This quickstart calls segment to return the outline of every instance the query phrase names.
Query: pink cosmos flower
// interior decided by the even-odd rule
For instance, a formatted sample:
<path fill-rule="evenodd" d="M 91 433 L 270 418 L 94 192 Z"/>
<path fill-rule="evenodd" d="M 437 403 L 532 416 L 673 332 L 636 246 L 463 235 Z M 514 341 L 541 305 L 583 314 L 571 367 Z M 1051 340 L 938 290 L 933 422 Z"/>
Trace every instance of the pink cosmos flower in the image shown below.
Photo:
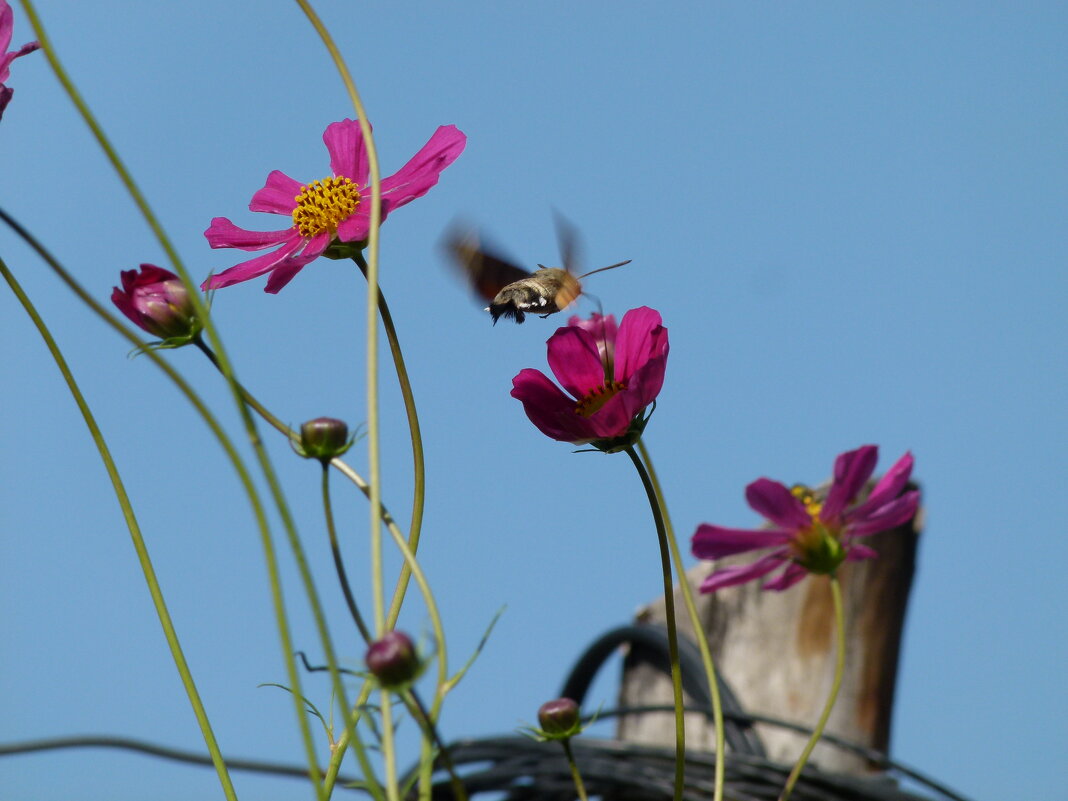
<path fill-rule="evenodd" d="M 136 270 L 121 271 L 122 290 L 115 286 L 111 298 L 113 304 L 135 324 L 147 332 L 164 340 L 191 339 L 202 329 L 191 299 L 178 276 L 160 267 L 148 263 L 140 265 L 140 273 Z"/>
<path fill-rule="evenodd" d="M 10 65 L 15 59 L 37 50 L 40 46 L 37 41 L 29 42 L 16 50 L 8 52 L 13 32 L 13 13 L 7 1 L 0 0 L 0 119 L 13 94 L 13 89 L 4 85 L 10 74 Z"/>
<path fill-rule="evenodd" d="M 786 590 L 810 573 L 830 574 L 843 562 L 877 557 L 876 552 L 855 540 L 903 524 L 916 514 L 920 492 L 913 490 L 903 493 L 913 466 L 913 457 L 907 451 L 877 483 L 863 503 L 855 504 L 857 497 L 873 473 L 878 459 L 878 446 L 868 445 L 839 455 L 835 461 L 833 481 L 825 499 L 818 502 L 810 490 L 799 486 L 789 489 L 781 483 L 762 477 L 745 488 L 748 504 L 772 523 L 772 528 L 757 530 L 740 530 L 705 524 L 699 526 L 692 540 L 692 553 L 700 559 L 714 559 L 755 550 L 771 548 L 770 552 L 749 564 L 722 568 L 707 576 L 699 589 L 706 593 L 750 581 L 785 566 L 780 574 L 763 585 L 763 589 Z"/>
<path fill-rule="evenodd" d="M 242 229 L 223 216 L 214 218 L 205 234 L 212 249 L 230 247 L 248 251 L 276 248 L 273 252 L 238 264 L 206 280 L 201 289 L 215 289 L 228 286 L 270 273 L 265 291 L 276 294 L 307 264 L 324 253 L 332 243 L 361 243 L 369 234 L 371 198 L 369 184 L 369 164 L 359 122 L 347 119 L 329 125 L 322 136 L 330 157 L 331 176 L 304 184 L 276 170 L 270 173 L 263 188 L 255 193 L 249 205 L 251 211 L 284 215 L 291 218 L 292 225 L 282 230 L 263 232 Z M 381 181 L 381 220 L 385 220 L 390 212 L 423 195 L 438 182 L 440 173 L 460 155 L 466 145 L 466 136 L 454 126 L 440 126 L 424 147 L 395 174 Z"/>
<path fill-rule="evenodd" d="M 557 440 L 579 444 L 592 442 L 603 450 L 617 449 L 637 439 L 647 419 L 641 414 L 656 398 L 662 387 L 669 347 L 667 331 L 658 312 L 645 306 L 627 311 L 618 327 L 612 316 L 594 315 L 586 322 L 573 317 L 567 326 L 558 329 L 548 341 L 548 362 L 558 381 L 571 394 L 570 398 L 539 370 L 523 369 L 513 380 L 512 396 L 520 400 L 529 419 L 546 435 Z"/>

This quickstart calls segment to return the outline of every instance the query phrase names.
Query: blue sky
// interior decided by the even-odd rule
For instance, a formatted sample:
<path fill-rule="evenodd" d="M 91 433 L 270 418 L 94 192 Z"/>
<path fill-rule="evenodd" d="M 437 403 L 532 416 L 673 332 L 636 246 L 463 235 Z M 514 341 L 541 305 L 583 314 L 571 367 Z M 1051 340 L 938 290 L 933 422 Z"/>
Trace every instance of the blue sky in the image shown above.
<path fill-rule="evenodd" d="M 927 515 L 902 655 L 892 753 L 977 799 L 1058 799 L 1068 750 L 1065 628 L 1066 278 L 1068 199 L 1068 9 L 1061 3 L 671 3 L 573 4 L 371 4 L 336 1 L 319 4 L 356 77 L 375 128 L 384 175 L 395 170 L 443 123 L 468 133 L 468 149 L 427 197 L 392 215 L 383 230 L 382 286 L 393 307 L 424 423 L 429 479 L 422 559 L 443 610 L 454 665 L 466 658 L 499 607 L 508 606 L 480 660 L 448 701 L 442 726 L 447 738 L 505 733 L 534 717 L 586 643 L 660 593 L 656 547 L 643 496 L 627 459 L 578 453 L 537 433 L 507 391 L 520 368 L 545 366 L 544 342 L 562 318 L 493 327 L 443 263 L 438 241 L 453 218 L 473 220 L 525 264 L 555 261 L 554 207 L 582 228 L 589 268 L 630 257 L 632 265 L 589 282 L 608 312 L 647 304 L 661 311 L 673 344 L 665 387 L 647 435 L 680 535 L 702 522 L 755 525 L 741 493 L 756 476 L 819 483 L 839 451 L 878 442 L 883 464 L 912 449 Z M 201 746 L 104 473 L 56 369 L 12 296 L 0 292 L 5 395 L 0 582 L 4 740 L 90 732 L 129 735 L 194 749 Z M 228 252 L 208 250 L 201 232 L 217 214 L 256 229 L 274 225 L 244 209 L 272 168 L 306 181 L 326 175 L 325 125 L 353 114 L 324 52 L 293 3 L 42 3 L 41 12 L 61 56 L 198 277 L 234 263 Z M 52 327 L 114 449 L 224 752 L 296 762 L 300 756 L 289 698 L 258 683 L 285 680 L 256 532 L 235 478 L 199 420 L 144 358 L 96 321 L 8 231 L 0 231 L 0 251 Z M 38 54 L 13 64 L 14 99 L 0 125 L 0 204 L 38 235 L 99 299 L 107 298 L 120 270 L 164 258 Z M 275 297 L 255 281 L 217 293 L 213 311 L 244 382 L 281 417 L 294 423 L 323 414 L 365 420 L 363 280 L 343 263 L 318 261 Z M 217 797 L 213 772 L 112 752 L 68 752 L 0 759 L 0 785 L 13 799 Z M 268 440 L 323 587 L 340 651 L 354 664 L 362 654 L 332 583 L 314 468 Z M 403 520 L 411 492 L 404 421 L 395 387 L 383 389 L 385 500 Z M 224 388 L 196 352 L 169 354 L 236 433 L 239 425 Z M 353 574 L 361 568 L 367 506 L 336 483 Z M 290 799 L 298 789 L 290 780 L 236 776 L 243 797 Z M 314 635 L 291 569 L 288 595 L 300 646 L 315 651 Z M 402 625 L 423 632 L 427 616 L 413 603 Z M 18 8 L 14 43 L 32 38 Z M 606 681 L 594 701 L 615 699 Z"/>

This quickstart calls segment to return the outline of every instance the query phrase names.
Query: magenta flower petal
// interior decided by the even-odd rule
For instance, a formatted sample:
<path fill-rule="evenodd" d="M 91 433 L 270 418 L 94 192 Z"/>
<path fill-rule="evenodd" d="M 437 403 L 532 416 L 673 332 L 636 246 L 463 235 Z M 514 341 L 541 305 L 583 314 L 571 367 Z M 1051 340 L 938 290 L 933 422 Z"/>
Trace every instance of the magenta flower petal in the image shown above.
<path fill-rule="evenodd" d="M 575 401 L 564 394 L 551 380 L 538 370 L 526 368 L 514 377 L 511 395 L 523 403 L 525 413 L 537 428 L 552 439 L 575 443 L 588 441 L 598 437 L 585 419 L 575 413 Z"/>
<path fill-rule="evenodd" d="M 580 399 L 596 388 L 602 387 L 605 382 L 605 372 L 596 343 L 588 332 L 580 328 L 568 326 L 559 328 L 547 342 L 547 360 L 553 373 L 562 386 L 576 398 Z"/>
<path fill-rule="evenodd" d="M 874 559 L 878 557 L 878 553 L 873 549 L 867 546 L 854 543 L 850 545 L 846 555 L 846 561 L 859 561 L 869 559 Z"/>
<path fill-rule="evenodd" d="M 300 252 L 288 257 L 284 262 L 280 263 L 272 270 L 265 288 L 266 292 L 274 294 L 283 288 L 309 263 L 320 256 L 329 245 L 331 240 L 329 235 L 325 233 L 311 239 Z"/>
<path fill-rule="evenodd" d="M 334 175 L 347 177 L 360 187 L 366 186 L 369 180 L 369 165 L 361 127 L 358 121 L 346 119 L 329 125 L 323 135 L 323 140 L 329 153 L 331 169 Z"/>
<path fill-rule="evenodd" d="M 615 380 L 625 383 L 630 376 L 643 364 L 655 356 L 667 355 L 667 340 L 660 314 L 656 311 L 647 307 L 640 307 L 627 312 L 620 323 L 615 342 Z"/>
<path fill-rule="evenodd" d="M 778 530 L 749 530 L 728 528 L 702 523 L 692 537 L 692 554 L 700 559 L 718 559 L 723 557 L 755 550 L 787 544 L 791 538 L 791 533 Z"/>
<path fill-rule="evenodd" d="M 370 227 L 370 217 L 369 212 L 365 214 L 359 212 L 352 215 L 338 225 L 338 239 L 344 242 L 359 242 L 368 238 Z"/>
<path fill-rule="evenodd" d="M 388 206 L 390 211 L 426 194 L 438 181 L 441 172 L 459 157 L 466 145 L 466 136 L 453 125 L 439 127 L 425 145 L 396 173 L 382 181 L 381 188 L 384 204 L 388 201 Z"/>
<path fill-rule="evenodd" d="M 849 517 L 863 518 L 871 512 L 898 497 L 908 482 L 914 462 L 911 452 L 906 452 L 887 472 L 877 483 L 865 502 L 849 512 Z"/>
<path fill-rule="evenodd" d="M 269 174 L 264 187 L 255 192 L 249 204 L 250 211 L 272 213 L 291 216 L 297 205 L 296 197 L 300 194 L 303 184 L 275 169 Z"/>
<path fill-rule="evenodd" d="M 798 530 L 811 525 L 811 519 L 802 503 L 781 483 L 765 478 L 760 478 L 748 485 L 745 492 L 747 501 L 751 508 L 774 523 L 777 527 L 787 530 Z"/>
<path fill-rule="evenodd" d="M 839 455 L 835 461 L 833 482 L 820 514 L 821 521 L 836 521 L 845 509 L 857 496 L 874 471 L 878 458 L 878 447 L 868 445 Z"/>
<path fill-rule="evenodd" d="M 919 491 L 911 491 L 870 513 L 865 518 L 849 523 L 847 531 L 854 536 L 865 536 L 896 527 L 903 524 L 915 516 L 919 502 Z"/>
<path fill-rule="evenodd" d="M 264 249 L 282 243 L 293 236 L 294 232 L 292 227 L 284 230 L 263 232 L 252 231 L 238 227 L 225 217 L 217 217 L 212 219 L 211 223 L 204 234 L 212 248 L 230 247 L 248 251 Z"/>
<path fill-rule="evenodd" d="M 790 563 L 780 575 L 764 583 L 763 590 L 782 591 L 788 589 L 798 583 L 808 575 L 808 571 L 803 567 L 795 563 Z"/>
<path fill-rule="evenodd" d="M 631 397 L 626 393 L 622 393 L 606 401 L 601 409 L 587 418 L 587 424 L 596 434 L 596 439 L 612 439 L 623 436 L 627 431 L 635 415 Z"/>
<path fill-rule="evenodd" d="M 23 45 L 15 51 L 7 52 L 12 38 L 14 23 L 13 13 L 6 0 L 0 0 L 0 118 L 2 118 L 3 112 L 13 96 L 13 89 L 4 85 L 10 74 L 10 65 L 14 60 L 38 49 L 40 45 L 35 41 Z"/>
<path fill-rule="evenodd" d="M 666 371 L 666 347 L 665 355 L 652 358 L 628 378 L 626 395 L 632 417 L 655 400 L 662 388 Z"/>
<path fill-rule="evenodd" d="M 284 262 L 291 255 L 303 245 L 303 239 L 294 232 L 293 236 L 279 249 L 233 266 L 205 280 L 201 285 L 201 289 L 219 289 L 252 279 L 268 272 Z"/>
<path fill-rule="evenodd" d="M 783 564 L 785 557 L 785 552 L 769 554 L 750 564 L 727 567 L 714 572 L 704 579 L 699 588 L 702 593 L 709 593 L 727 587 L 742 584 L 765 575 Z"/>

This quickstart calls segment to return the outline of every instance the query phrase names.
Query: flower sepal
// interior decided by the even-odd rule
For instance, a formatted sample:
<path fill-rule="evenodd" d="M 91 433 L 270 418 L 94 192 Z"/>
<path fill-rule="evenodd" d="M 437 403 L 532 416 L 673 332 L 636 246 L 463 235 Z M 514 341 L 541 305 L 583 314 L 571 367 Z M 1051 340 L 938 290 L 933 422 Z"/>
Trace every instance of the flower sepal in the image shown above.
<path fill-rule="evenodd" d="M 822 525 L 818 524 L 812 529 L 810 534 L 800 535 L 799 542 L 794 546 L 803 552 L 794 558 L 795 562 L 811 574 L 822 575 L 833 575 L 837 569 L 846 559 L 847 551 L 843 543 Z"/>
<path fill-rule="evenodd" d="M 335 238 L 322 254 L 323 257 L 336 260 L 358 259 L 362 258 L 362 252 L 367 246 L 369 240 L 365 239 L 353 242 L 343 242 Z"/>
<path fill-rule="evenodd" d="M 290 443 L 297 454 L 307 459 L 316 459 L 325 464 L 347 452 L 353 445 L 358 435 L 358 431 L 349 436 L 347 424 L 343 421 L 335 418 L 321 417 L 302 423 L 299 441 L 294 440 Z"/>

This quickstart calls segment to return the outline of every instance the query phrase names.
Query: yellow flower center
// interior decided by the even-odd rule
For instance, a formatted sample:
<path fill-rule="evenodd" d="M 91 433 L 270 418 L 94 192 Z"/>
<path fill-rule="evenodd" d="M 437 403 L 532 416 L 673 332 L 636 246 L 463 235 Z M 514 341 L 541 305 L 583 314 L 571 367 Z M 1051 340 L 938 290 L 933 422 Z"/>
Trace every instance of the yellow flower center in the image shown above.
<path fill-rule="evenodd" d="M 589 418 L 603 407 L 607 401 L 626 388 L 625 384 L 614 381 L 607 381 L 604 385 L 595 388 L 581 399 L 576 405 L 575 409 L 576 413 L 584 417 Z"/>
<path fill-rule="evenodd" d="M 803 485 L 798 484 L 793 486 L 790 491 L 792 495 L 800 501 L 804 505 L 807 512 L 813 521 L 818 520 L 822 507 L 822 503 L 816 499 L 815 495 L 811 489 Z"/>
<path fill-rule="evenodd" d="M 355 183 L 347 177 L 331 176 L 302 187 L 300 194 L 295 197 L 296 207 L 292 214 L 293 221 L 301 235 L 309 238 L 324 232 L 336 233 L 339 224 L 355 212 L 361 201 L 361 195 Z"/>

